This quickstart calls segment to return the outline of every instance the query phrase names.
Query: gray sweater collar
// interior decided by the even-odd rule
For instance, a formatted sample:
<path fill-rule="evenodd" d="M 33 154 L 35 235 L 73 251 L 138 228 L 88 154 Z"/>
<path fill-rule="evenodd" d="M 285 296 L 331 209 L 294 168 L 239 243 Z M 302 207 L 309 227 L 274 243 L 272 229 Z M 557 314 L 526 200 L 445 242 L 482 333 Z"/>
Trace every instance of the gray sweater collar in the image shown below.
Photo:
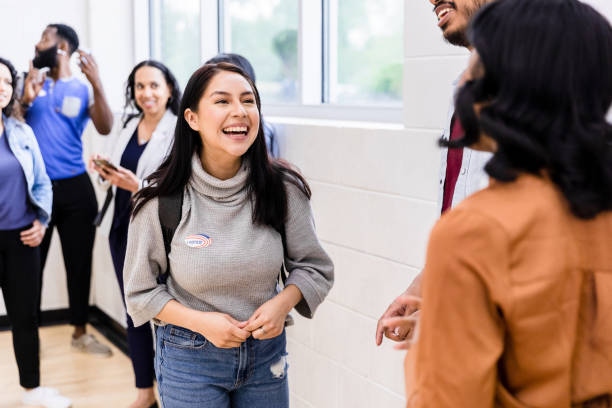
<path fill-rule="evenodd" d="M 192 159 L 192 175 L 189 183 L 195 191 L 216 201 L 225 202 L 231 202 L 242 201 L 246 198 L 247 192 L 246 183 L 249 168 L 247 162 L 244 161 L 236 175 L 230 179 L 224 180 L 220 180 L 209 174 L 203 168 L 199 156 L 195 153 Z"/>

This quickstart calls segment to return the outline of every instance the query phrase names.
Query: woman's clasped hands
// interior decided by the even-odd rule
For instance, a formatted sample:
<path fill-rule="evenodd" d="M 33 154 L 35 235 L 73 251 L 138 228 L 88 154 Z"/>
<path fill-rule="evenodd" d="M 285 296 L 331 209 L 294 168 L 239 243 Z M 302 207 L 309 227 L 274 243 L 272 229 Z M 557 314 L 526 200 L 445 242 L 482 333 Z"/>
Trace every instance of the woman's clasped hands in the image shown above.
<path fill-rule="evenodd" d="M 270 339 L 281 335 L 284 329 L 286 317 L 294 306 L 301 300 L 302 295 L 297 287 L 290 285 L 278 295 L 261 305 L 247 321 L 239 322 L 228 314 L 215 312 L 198 312 L 206 315 L 206 319 L 199 319 L 193 330 L 201 334 L 216 347 L 223 348 L 239 347 L 251 334 L 254 339 L 261 340 Z"/>

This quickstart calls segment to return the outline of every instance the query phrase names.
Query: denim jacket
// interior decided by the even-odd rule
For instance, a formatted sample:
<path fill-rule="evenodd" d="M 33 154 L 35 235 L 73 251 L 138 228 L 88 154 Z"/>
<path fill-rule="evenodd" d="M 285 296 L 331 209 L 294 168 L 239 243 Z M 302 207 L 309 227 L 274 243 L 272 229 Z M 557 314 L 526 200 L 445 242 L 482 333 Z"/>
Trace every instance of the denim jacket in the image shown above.
<path fill-rule="evenodd" d="M 492 158 L 492 153 L 474 150 L 464 147 L 460 172 L 457 180 L 452 200 L 451 207 L 455 207 L 460 202 L 468 196 L 476 192 L 485 188 L 489 185 L 489 176 L 484 170 L 484 165 Z M 441 162 L 439 178 L 438 211 L 438 215 L 441 213 L 447 165 L 448 148 L 441 148 Z M 454 114 L 455 98 L 452 98 L 451 103 L 449 107 L 447 120 L 442 138 L 449 140 L 450 136 L 452 119 Z M 459 78 L 453 84 L 456 89 Z"/>
<path fill-rule="evenodd" d="M 31 128 L 26 124 L 19 121 L 12 117 L 8 118 L 3 115 L 2 117 L 5 128 L 5 132 L 10 149 L 22 167 L 26 179 L 28 190 L 28 198 L 36 210 L 37 217 L 42 224 L 47 226 L 50 220 L 52 205 L 52 187 L 51 182 L 46 172 L 42 156 L 37 141 Z"/>

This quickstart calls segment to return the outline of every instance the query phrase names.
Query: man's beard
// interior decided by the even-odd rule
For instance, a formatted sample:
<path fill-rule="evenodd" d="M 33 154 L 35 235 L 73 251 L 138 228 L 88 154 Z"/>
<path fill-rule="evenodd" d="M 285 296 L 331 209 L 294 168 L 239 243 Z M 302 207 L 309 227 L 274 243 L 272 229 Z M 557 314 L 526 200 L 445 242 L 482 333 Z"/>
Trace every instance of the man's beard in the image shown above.
<path fill-rule="evenodd" d="M 34 67 L 38 69 L 45 67 L 52 68 L 56 67 L 57 63 L 57 52 L 58 48 L 56 43 L 56 45 L 52 46 L 45 50 L 37 51 L 36 55 L 32 62 Z"/>
<path fill-rule="evenodd" d="M 449 43 L 456 46 L 467 47 L 471 46 L 466 35 L 466 29 L 461 29 L 451 32 L 447 32 L 443 33 L 445 40 Z"/>
<path fill-rule="evenodd" d="M 468 47 L 471 45 L 467 37 L 467 26 L 452 32 L 448 32 L 442 33 L 446 41 L 455 46 Z M 488 0 L 473 0 L 473 3 L 465 8 L 465 16 L 468 21 L 472 18 L 474 14 L 480 10 L 483 6 L 487 4 Z"/>

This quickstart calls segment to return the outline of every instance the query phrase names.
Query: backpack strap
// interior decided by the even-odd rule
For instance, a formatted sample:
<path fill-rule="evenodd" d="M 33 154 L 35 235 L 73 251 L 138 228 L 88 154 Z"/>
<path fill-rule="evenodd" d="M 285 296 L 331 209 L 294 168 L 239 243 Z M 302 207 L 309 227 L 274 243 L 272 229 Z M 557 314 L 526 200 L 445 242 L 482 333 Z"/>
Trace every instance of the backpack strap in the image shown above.
<path fill-rule="evenodd" d="M 112 201 L 114 195 L 111 187 L 107 191 L 106 197 L 102 207 L 96 216 L 93 222 L 94 226 L 98 227 L 100 226 L 105 215 Z"/>
<path fill-rule="evenodd" d="M 285 260 L 288 256 L 286 241 L 286 234 L 285 225 L 283 224 L 281 231 L 279 231 L 281 236 L 284 255 Z M 280 269 L 279 280 L 282 281 L 282 282 L 283 287 L 286 283 L 287 278 L 285 266 L 285 265 L 284 261 Z"/>
<path fill-rule="evenodd" d="M 286 231 L 284 223 L 280 232 L 279 230 L 282 240 L 283 250 L 285 260 L 288 256 L 286 241 Z M 287 277 L 284 261 L 281 266 L 278 281 L 279 279 L 279 283 L 282 282 L 282 287 L 284 287 L 286 283 Z M 290 312 L 286 317 L 284 322 L 285 327 L 294 326 L 294 319 Z"/>
<path fill-rule="evenodd" d="M 182 214 L 183 194 L 182 189 L 168 196 L 159 196 L 158 201 L 158 215 L 161 227 L 166 255 L 167 263 L 167 269 L 160 278 L 161 283 L 165 283 L 167 277 L 169 272 L 169 254 L 171 250 L 171 243 L 175 232 L 181 219 Z"/>

